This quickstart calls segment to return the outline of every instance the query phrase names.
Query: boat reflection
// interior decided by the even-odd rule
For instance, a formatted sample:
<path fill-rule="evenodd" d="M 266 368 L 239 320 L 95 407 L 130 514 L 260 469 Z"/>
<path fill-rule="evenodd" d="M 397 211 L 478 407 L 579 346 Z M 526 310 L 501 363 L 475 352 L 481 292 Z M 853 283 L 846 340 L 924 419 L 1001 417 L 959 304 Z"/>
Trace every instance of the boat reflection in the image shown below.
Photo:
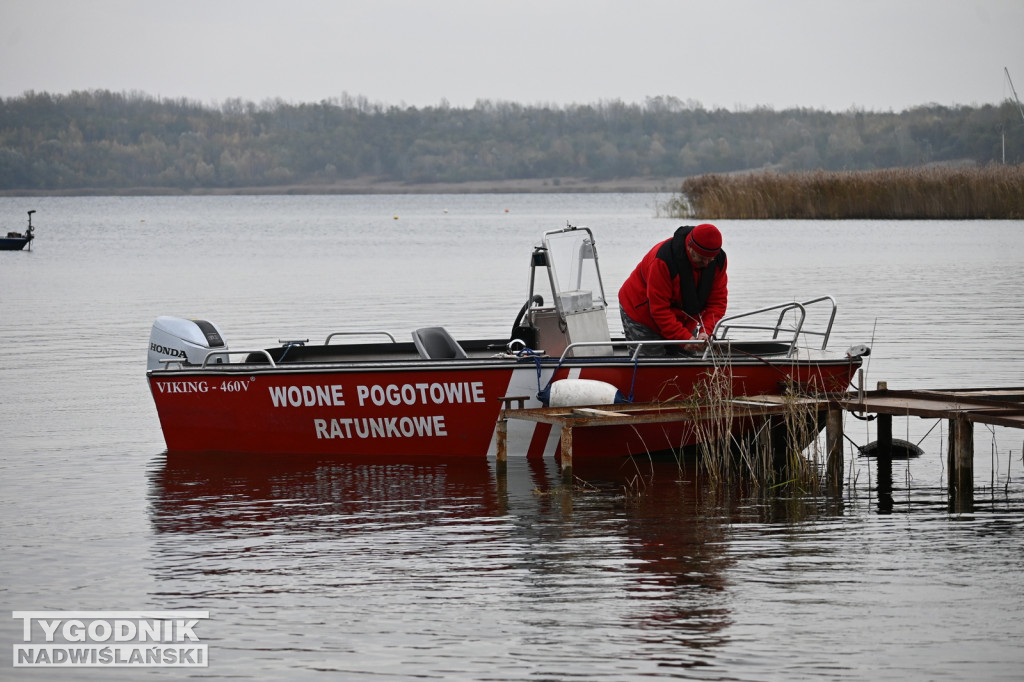
<path fill-rule="evenodd" d="M 736 522 L 770 523 L 814 512 L 816 504 L 768 505 L 733 488 L 703 485 L 694 464 L 636 459 L 579 463 L 575 485 L 563 485 L 556 462 L 538 459 L 510 460 L 506 471 L 483 459 L 418 459 L 378 462 L 360 459 L 299 459 L 283 463 L 224 455 L 201 457 L 166 454 L 156 457 L 150 471 L 150 515 L 155 534 L 153 576 L 170 592 L 201 590 L 218 598 L 255 600 L 261 607 L 276 608 L 297 593 L 331 613 L 348 613 L 355 623 L 388 609 L 396 597 L 404 604 L 433 604 L 456 629 L 463 618 L 445 611 L 472 597 L 502 603 L 503 626 L 525 638 L 548 626 L 555 613 L 560 622 L 576 623 L 597 641 L 614 642 L 623 625 L 644 633 L 640 639 L 668 665 L 704 665 L 727 639 L 733 611 L 729 575 L 736 562 L 730 545 Z M 612 645 L 608 655 L 627 655 Z"/>
<path fill-rule="evenodd" d="M 557 463 L 542 459 L 511 460 L 507 468 L 496 468 L 493 460 L 459 457 L 452 458 L 418 457 L 388 459 L 297 456 L 286 461 L 223 453 L 201 455 L 166 452 L 154 458 L 149 471 L 151 523 L 159 533 L 190 533 L 231 529 L 240 534 L 248 533 L 247 526 L 273 524 L 276 531 L 325 530 L 324 519 L 330 519 L 334 528 L 371 522 L 426 522 L 444 518 L 517 517 L 546 524 L 565 523 L 570 532 L 581 533 L 578 516 L 605 515 L 618 531 L 640 542 L 632 543 L 651 564 L 661 565 L 680 552 L 647 550 L 651 546 L 682 550 L 722 540 L 723 527 L 736 523 L 793 522 L 812 516 L 842 514 L 842 500 L 817 497 L 783 499 L 734 485 L 712 486 L 703 481 L 693 462 L 636 458 L 591 460 L 576 465 L 574 485 L 563 484 Z M 665 573 L 679 576 L 682 567 L 665 565 Z M 531 523 L 514 522 L 516 527 L 529 528 Z"/>
<path fill-rule="evenodd" d="M 325 516 L 346 524 L 398 515 L 406 522 L 434 517 L 440 512 L 462 517 L 489 516 L 500 511 L 493 474 L 486 460 L 423 458 L 404 460 L 390 459 L 386 464 L 358 458 L 321 460 L 310 457 L 268 460 L 225 453 L 194 455 L 186 453 L 166 453 L 156 459 L 150 473 L 152 526 L 160 533 L 188 533 L 232 527 L 245 534 L 245 525 L 275 523 L 278 531 L 322 530 Z"/>

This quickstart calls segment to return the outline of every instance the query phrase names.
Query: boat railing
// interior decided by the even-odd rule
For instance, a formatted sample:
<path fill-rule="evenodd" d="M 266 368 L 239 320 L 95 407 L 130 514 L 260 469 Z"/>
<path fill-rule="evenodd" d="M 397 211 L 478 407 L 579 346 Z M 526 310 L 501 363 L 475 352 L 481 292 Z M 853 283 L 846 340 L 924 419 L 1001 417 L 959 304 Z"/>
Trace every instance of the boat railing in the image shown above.
<path fill-rule="evenodd" d="M 626 347 L 631 348 L 630 361 L 636 361 L 641 351 L 645 347 L 656 346 L 676 346 L 682 343 L 678 340 L 665 339 L 645 340 L 621 340 L 577 342 L 571 343 L 564 349 L 559 359 L 560 363 L 566 360 L 569 356 L 570 351 L 576 348 L 587 347 Z M 654 360 L 662 356 L 653 356 Z M 695 353 L 692 357 L 696 357 Z"/>
<path fill-rule="evenodd" d="M 337 336 L 367 336 L 380 335 L 387 336 L 393 344 L 397 342 L 393 334 L 385 330 L 354 330 L 350 331 L 346 331 L 334 332 L 328 335 L 323 345 L 327 345 L 330 343 L 331 339 Z"/>
<path fill-rule="evenodd" d="M 818 336 L 822 337 L 821 350 L 826 350 L 837 310 L 837 305 L 833 296 L 823 296 L 802 302 L 790 302 L 769 306 L 723 318 L 716 326 L 710 342 L 704 345 L 702 360 L 722 349 L 730 347 L 735 341 L 729 338 L 729 333 L 741 330 L 771 332 L 771 338 L 760 342 L 776 344 L 785 349 L 785 357 L 791 357 L 795 351 L 801 336 Z M 675 346 L 682 343 L 678 340 L 625 340 L 577 342 L 569 344 L 561 353 L 560 362 L 566 360 L 573 348 L 609 346 L 618 347 L 626 346 L 632 349 L 631 358 L 635 362 L 644 346 Z M 823 329 L 805 328 L 808 307 L 827 302 L 830 307 L 827 323 Z M 759 316 L 764 316 L 769 313 L 777 313 L 774 324 L 754 322 L 737 322 Z M 796 319 L 787 325 L 786 319 L 794 313 Z"/>
<path fill-rule="evenodd" d="M 598 341 L 575 342 L 568 344 L 559 357 L 559 363 L 563 362 L 570 356 L 570 352 L 574 349 L 586 347 L 620 347 L 637 343 L 645 343 L 643 342 L 616 340 L 604 340 Z"/>
<path fill-rule="evenodd" d="M 266 349 L 253 349 L 251 350 L 240 349 L 236 350 L 216 350 L 208 352 L 205 356 L 200 368 L 207 369 L 210 359 L 215 356 L 226 356 L 242 354 L 250 355 L 255 353 L 264 355 L 271 366 L 276 368 L 276 364 L 270 354 Z M 179 369 L 184 369 L 188 362 L 187 358 L 176 357 L 178 358 L 161 358 L 157 361 L 164 365 L 164 369 L 172 369 L 171 365 L 177 365 Z"/>
<path fill-rule="evenodd" d="M 277 366 L 267 349 L 239 350 L 215 350 L 207 353 L 201 366 L 202 369 L 206 369 L 211 358 L 215 356 L 227 356 L 241 354 L 263 354 L 272 368 Z"/>
<path fill-rule="evenodd" d="M 713 350 L 713 346 L 728 341 L 730 332 L 739 330 L 752 331 L 766 331 L 772 333 L 771 340 L 789 342 L 789 356 L 794 352 L 801 336 L 822 336 L 821 350 L 825 350 L 830 336 L 837 310 L 837 304 L 832 296 L 823 296 L 806 301 L 782 303 L 723 318 L 716 326 L 713 333 L 714 342 L 705 352 L 705 356 Z M 807 308 L 823 302 L 830 303 L 830 312 L 827 324 L 823 329 L 804 329 L 807 316 Z M 776 311 L 778 314 L 774 324 L 736 321 L 766 315 Z M 795 312 L 797 316 L 791 325 L 785 324 L 787 316 Z"/>

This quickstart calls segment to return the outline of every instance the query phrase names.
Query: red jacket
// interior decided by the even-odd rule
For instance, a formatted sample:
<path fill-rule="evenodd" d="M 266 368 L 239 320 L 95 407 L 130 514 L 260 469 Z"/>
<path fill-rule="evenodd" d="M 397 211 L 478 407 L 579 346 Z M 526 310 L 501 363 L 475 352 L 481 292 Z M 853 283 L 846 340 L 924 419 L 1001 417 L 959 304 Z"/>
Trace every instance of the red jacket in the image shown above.
<path fill-rule="evenodd" d="M 686 253 L 685 237 L 693 227 L 680 227 L 673 237 L 654 246 L 639 263 L 618 292 L 619 302 L 625 312 L 631 319 L 656 331 L 664 338 L 686 340 L 696 337 L 698 325 L 709 334 L 724 315 L 727 307 L 727 260 L 724 250 L 704 269 L 693 268 Z M 690 279 L 689 285 L 681 277 Z"/>

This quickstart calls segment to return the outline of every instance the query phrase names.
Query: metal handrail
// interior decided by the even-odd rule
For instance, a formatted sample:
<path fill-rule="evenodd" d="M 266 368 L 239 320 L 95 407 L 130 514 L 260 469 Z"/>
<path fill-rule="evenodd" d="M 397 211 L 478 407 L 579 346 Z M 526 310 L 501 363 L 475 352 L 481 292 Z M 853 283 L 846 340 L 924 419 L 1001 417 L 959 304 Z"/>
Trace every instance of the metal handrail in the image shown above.
<path fill-rule="evenodd" d="M 824 301 L 830 302 L 831 306 L 831 311 L 827 327 L 824 332 L 810 331 L 805 330 L 803 333 L 809 335 L 823 336 L 821 350 L 825 350 L 831 333 L 837 311 L 837 304 L 835 300 L 832 296 L 827 295 L 803 302 L 805 308 L 817 303 Z"/>
<path fill-rule="evenodd" d="M 711 338 L 704 343 L 704 350 L 701 359 L 706 359 L 718 347 L 731 345 L 732 341 L 727 337 L 731 330 L 740 329 L 764 331 L 772 333 L 771 341 L 777 341 L 788 344 L 787 357 L 792 356 L 801 335 L 819 336 L 823 338 L 821 350 L 825 350 L 831 333 L 837 311 L 837 305 L 833 296 L 823 296 L 802 302 L 788 302 L 733 315 L 722 319 L 716 326 Z M 608 346 L 619 347 L 624 346 L 635 347 L 630 360 L 636 360 L 643 346 L 686 344 L 686 340 L 670 339 L 652 340 L 595 341 L 571 343 L 565 348 L 560 357 L 563 362 L 572 348 L 584 346 Z M 804 329 L 808 307 L 826 301 L 832 305 L 827 325 L 824 330 Z M 736 324 L 734 321 L 779 310 L 778 317 L 774 325 L 757 324 Z M 791 328 L 782 326 L 787 314 L 797 310 L 799 314 L 795 327 Z M 787 340 L 779 338 L 783 332 L 792 332 L 792 338 Z"/>
<path fill-rule="evenodd" d="M 730 330 L 735 329 L 760 330 L 773 332 L 772 340 L 777 340 L 782 328 L 782 321 L 787 313 L 794 309 L 799 309 L 802 314 L 795 329 L 801 329 L 806 315 L 806 310 L 801 303 L 790 303 L 778 304 L 726 317 L 720 320 L 715 327 L 712 335 L 716 338 L 726 338 Z M 775 310 L 780 310 L 778 321 L 773 325 L 755 324 L 734 324 L 735 320 L 763 314 Z"/>
<path fill-rule="evenodd" d="M 627 345 L 635 345 L 637 346 L 630 357 L 631 361 L 636 361 L 643 346 L 666 345 L 679 345 L 688 342 L 685 340 L 660 339 L 656 340 L 646 340 L 628 341 Z M 698 341 L 694 341 L 695 344 L 703 343 Z M 652 359 L 658 359 L 657 355 Z"/>
<path fill-rule="evenodd" d="M 385 330 L 355 330 L 349 331 L 334 332 L 328 335 L 323 345 L 328 345 L 331 339 L 336 336 L 376 335 L 385 335 L 390 339 L 392 343 L 397 343 L 395 337 L 389 332 Z"/>
<path fill-rule="evenodd" d="M 614 340 L 602 341 L 573 342 L 566 346 L 559 358 L 559 362 L 564 361 L 571 349 L 581 347 L 590 347 L 623 346 L 638 343 L 645 343 L 636 341 Z"/>
<path fill-rule="evenodd" d="M 714 330 L 712 336 L 719 341 L 725 340 L 732 329 L 768 331 L 772 332 L 772 341 L 779 340 L 782 332 L 792 332 L 792 337 L 788 342 L 790 347 L 787 355 L 793 354 L 801 335 L 822 336 L 821 350 L 825 350 L 830 336 L 837 310 L 837 304 L 832 296 L 822 296 L 802 303 L 794 302 L 779 304 L 727 317 L 719 321 Z M 827 300 L 832 305 L 827 327 L 822 331 L 803 328 L 807 317 L 807 307 Z M 762 314 L 775 310 L 779 311 L 778 317 L 774 326 L 758 324 L 735 324 L 735 320 Z M 799 317 L 795 326 L 791 328 L 783 328 L 783 322 L 787 314 L 795 310 L 799 310 Z"/>
<path fill-rule="evenodd" d="M 201 366 L 202 369 L 206 369 L 209 361 L 212 356 L 223 355 L 228 356 L 236 354 L 241 354 L 262 353 L 266 358 L 271 367 L 275 367 L 277 366 L 270 354 L 266 349 L 260 349 L 246 350 L 243 349 L 239 350 L 217 350 L 207 353 Z"/>
<path fill-rule="evenodd" d="M 627 346 L 628 347 L 637 346 L 630 357 L 631 361 L 635 361 L 640 351 L 643 346 L 670 345 L 678 345 L 687 341 L 671 339 L 641 340 L 626 340 L 617 340 L 577 342 L 571 343 L 565 348 L 559 358 L 559 362 L 564 361 L 567 357 L 568 352 L 574 348 L 581 347 L 604 347 L 608 346 L 617 347 Z M 655 357 L 652 359 L 659 359 Z"/>
<path fill-rule="evenodd" d="M 762 331 L 772 331 L 772 341 L 779 341 L 779 334 L 783 331 L 782 322 L 786 314 L 793 310 L 799 310 L 799 318 L 794 329 L 785 331 L 793 331 L 793 336 L 788 342 L 789 347 L 787 353 L 787 357 L 793 353 L 806 317 L 806 309 L 802 304 L 794 302 L 767 307 L 725 318 L 719 321 L 712 333 L 714 338 L 723 340 L 727 338 L 730 330 L 734 329 L 742 329 Z M 780 310 L 778 320 L 774 326 L 770 326 L 754 324 L 724 324 L 727 322 L 768 312 L 776 309 Z M 706 356 L 710 348 L 705 351 Z"/>

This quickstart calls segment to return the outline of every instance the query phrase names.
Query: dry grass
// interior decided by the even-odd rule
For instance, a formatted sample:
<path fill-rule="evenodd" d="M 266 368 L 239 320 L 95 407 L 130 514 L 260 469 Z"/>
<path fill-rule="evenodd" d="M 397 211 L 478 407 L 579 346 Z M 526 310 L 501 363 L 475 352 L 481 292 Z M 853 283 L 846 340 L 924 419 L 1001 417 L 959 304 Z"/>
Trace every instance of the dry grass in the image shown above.
<path fill-rule="evenodd" d="M 724 363 L 708 373 L 690 398 L 695 410 L 706 417 L 693 423 L 697 438 L 697 467 L 713 486 L 744 482 L 756 489 L 817 492 L 823 482 L 824 465 L 816 438 L 819 432 L 816 414 L 795 390 L 788 391 L 783 414 L 770 418 L 755 431 L 741 435 L 732 390 L 732 368 Z"/>
<path fill-rule="evenodd" d="M 682 196 L 671 199 L 664 209 L 674 217 L 714 219 L 1024 219 L 1024 165 L 978 168 L 908 168 L 873 171 L 841 172 L 762 173 L 739 175 L 704 175 L 685 179 L 682 185 Z"/>

